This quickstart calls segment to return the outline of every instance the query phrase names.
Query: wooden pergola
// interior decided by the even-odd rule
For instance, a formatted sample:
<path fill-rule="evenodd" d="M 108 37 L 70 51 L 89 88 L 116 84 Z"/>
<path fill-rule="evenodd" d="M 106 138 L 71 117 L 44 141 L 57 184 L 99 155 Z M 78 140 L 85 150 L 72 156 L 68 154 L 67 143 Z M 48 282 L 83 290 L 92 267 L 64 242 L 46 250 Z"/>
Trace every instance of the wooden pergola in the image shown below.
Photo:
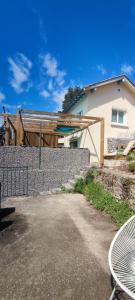
<path fill-rule="evenodd" d="M 10 133 L 12 128 L 14 138 L 13 139 L 13 145 L 18 146 L 29 145 L 26 143 L 27 133 L 35 133 L 39 135 L 39 146 L 41 146 L 41 138 L 45 135 L 54 136 L 58 138 L 61 137 L 70 136 L 73 134 L 88 128 L 88 127 L 100 122 L 100 164 L 103 165 L 104 163 L 104 119 L 102 118 L 92 116 L 72 115 L 59 112 L 53 113 L 55 112 L 50 112 L 34 110 L 24 109 L 19 109 L 15 114 L 1 113 L 0 116 L 4 118 L 6 131 L 5 138 L 5 144 L 10 146 Z M 66 132 L 60 131 L 60 128 L 65 128 L 70 130 Z M 70 131 L 71 127 L 73 131 Z"/>

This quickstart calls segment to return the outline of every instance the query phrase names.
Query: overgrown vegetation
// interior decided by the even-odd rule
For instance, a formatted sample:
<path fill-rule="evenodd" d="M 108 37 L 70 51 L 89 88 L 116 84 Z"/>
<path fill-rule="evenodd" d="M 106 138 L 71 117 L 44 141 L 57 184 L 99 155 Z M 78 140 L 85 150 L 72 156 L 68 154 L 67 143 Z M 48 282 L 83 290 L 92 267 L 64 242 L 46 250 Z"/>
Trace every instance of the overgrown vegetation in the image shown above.
<path fill-rule="evenodd" d="M 129 152 L 127 156 L 127 160 L 130 161 L 131 161 L 135 160 L 135 152 L 133 151 L 131 152 Z"/>
<path fill-rule="evenodd" d="M 134 214 L 133 210 L 131 210 L 127 202 L 123 200 L 121 201 L 113 196 L 110 192 L 105 191 L 103 187 L 100 183 L 96 182 L 94 182 L 94 175 L 96 171 L 95 170 L 91 170 L 86 173 L 85 179 L 81 178 L 77 180 L 74 186 L 74 192 L 81 193 L 85 195 L 87 199 L 95 208 L 110 214 L 117 225 L 119 227 L 130 217 Z"/>
<path fill-rule="evenodd" d="M 75 193 L 79 193 L 83 194 L 85 191 L 85 186 L 86 186 L 84 181 L 83 178 L 79 178 L 76 182 L 74 186 L 74 191 Z"/>
<path fill-rule="evenodd" d="M 128 161 L 135 161 L 135 151 L 131 151 L 127 154 L 126 159 Z M 123 155 L 123 151 L 124 150 L 121 149 L 117 150 L 116 159 L 125 159 L 125 157 Z"/>
<path fill-rule="evenodd" d="M 128 166 L 128 170 L 133 173 L 135 172 L 135 162 L 131 162 L 133 163 L 129 163 Z"/>

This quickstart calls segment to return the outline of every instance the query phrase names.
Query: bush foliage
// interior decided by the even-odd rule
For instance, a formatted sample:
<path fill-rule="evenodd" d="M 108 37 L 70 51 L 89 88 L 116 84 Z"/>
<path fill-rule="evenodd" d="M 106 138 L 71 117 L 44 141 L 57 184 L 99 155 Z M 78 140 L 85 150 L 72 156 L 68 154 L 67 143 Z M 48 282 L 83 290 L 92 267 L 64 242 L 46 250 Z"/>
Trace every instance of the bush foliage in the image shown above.
<path fill-rule="evenodd" d="M 84 178 L 79 178 L 76 182 L 74 186 L 74 191 L 75 193 L 79 193 L 83 194 L 85 189 L 85 183 L 83 179 Z"/>
<path fill-rule="evenodd" d="M 81 193 L 85 195 L 87 199 L 95 208 L 105 212 L 111 215 L 113 219 L 116 223 L 119 228 L 128 218 L 129 218 L 134 214 L 133 210 L 131 210 L 127 202 L 123 200 L 121 201 L 113 196 L 110 192 L 105 191 L 103 187 L 100 183 L 96 182 L 94 182 L 94 172 L 95 171 L 92 170 L 88 171 L 84 179 L 82 178 L 78 179 L 75 184 L 74 188 L 74 192 Z"/>
<path fill-rule="evenodd" d="M 129 152 L 128 156 L 127 154 L 127 159 L 128 161 L 132 161 L 135 160 L 135 152 L 133 151 L 134 152 Z"/>
<path fill-rule="evenodd" d="M 128 166 L 128 170 L 133 173 L 135 172 L 135 162 L 131 162 L 133 163 L 129 163 Z"/>

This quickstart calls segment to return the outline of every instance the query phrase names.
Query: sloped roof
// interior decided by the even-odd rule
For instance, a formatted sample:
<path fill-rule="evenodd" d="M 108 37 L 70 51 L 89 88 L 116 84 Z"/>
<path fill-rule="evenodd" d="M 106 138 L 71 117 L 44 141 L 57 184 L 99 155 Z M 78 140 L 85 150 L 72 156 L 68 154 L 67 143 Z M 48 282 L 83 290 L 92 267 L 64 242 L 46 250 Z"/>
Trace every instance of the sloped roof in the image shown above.
<path fill-rule="evenodd" d="M 125 75 L 119 75 L 121 76 L 117 76 L 109 78 L 108 79 L 93 83 L 88 85 L 84 87 L 84 89 L 86 92 L 94 88 L 96 88 L 108 85 L 116 82 L 119 83 L 123 82 L 126 85 L 130 88 L 134 89 L 134 94 L 135 92 L 135 86 L 131 80 Z"/>
<path fill-rule="evenodd" d="M 74 101 L 73 100 L 70 104 L 64 111 L 65 113 L 69 111 L 76 103 L 83 99 L 83 98 L 87 93 L 91 92 L 100 87 L 106 86 L 116 82 L 120 84 L 121 83 L 123 83 L 131 92 L 135 94 L 135 86 L 131 80 L 125 75 L 119 75 L 121 76 L 117 76 L 109 78 L 105 80 L 100 81 L 90 84 L 86 86 L 84 86 L 84 92 L 81 96 L 77 97 Z"/>

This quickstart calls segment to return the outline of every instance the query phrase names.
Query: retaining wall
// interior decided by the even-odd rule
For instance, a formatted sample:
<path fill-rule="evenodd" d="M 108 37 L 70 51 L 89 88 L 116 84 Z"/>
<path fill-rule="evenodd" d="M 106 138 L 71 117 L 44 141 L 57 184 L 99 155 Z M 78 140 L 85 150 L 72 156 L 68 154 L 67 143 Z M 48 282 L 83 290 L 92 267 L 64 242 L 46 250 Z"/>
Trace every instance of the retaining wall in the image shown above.
<path fill-rule="evenodd" d="M 28 195 L 32 194 L 36 192 L 40 192 L 50 190 L 59 187 L 64 183 L 71 179 L 87 166 L 90 164 L 90 154 L 88 149 L 81 149 L 59 148 L 46 148 L 42 147 L 41 150 L 37 147 L 22 147 L 7 146 L 3 147 L 0 147 L 0 167 L 19 167 L 28 166 L 28 174 L 25 174 L 24 179 L 22 174 L 17 176 L 21 176 L 20 185 L 22 184 L 22 190 L 25 189 L 28 180 Z M 17 184 L 15 184 L 15 178 L 14 173 L 11 179 L 11 173 L 5 175 L 5 177 L 2 189 L 9 189 L 8 192 L 9 196 L 12 189 L 14 193 L 18 191 L 19 179 L 16 179 Z M 3 171 L 0 168 L 0 179 L 2 182 L 2 175 Z"/>
<path fill-rule="evenodd" d="M 107 141 L 107 149 L 108 153 L 112 153 L 116 151 L 118 146 L 120 145 L 124 145 L 127 146 L 127 144 L 133 139 L 131 138 L 108 138 Z"/>
<path fill-rule="evenodd" d="M 126 199 L 129 203 L 131 207 L 135 210 L 135 175 L 129 174 L 123 172 L 106 169 L 102 169 L 104 170 L 99 170 L 96 172 L 95 173 L 95 180 L 101 183 L 105 188 L 105 189 L 109 191 L 113 194 L 119 199 L 123 200 Z"/>
<path fill-rule="evenodd" d="M 13 166 L 28 166 L 30 170 L 31 169 L 38 169 L 41 161 L 41 169 L 52 169 L 56 168 L 61 169 L 67 169 L 77 168 L 77 169 L 89 164 L 90 162 L 90 157 L 89 150 L 87 149 L 81 149 L 59 148 L 51 148 L 41 147 L 41 153 L 39 148 L 37 147 L 22 147 L 10 146 L 6 146 L 4 147 L 0 147 L 0 165 L 1 167 L 6 166 L 12 167 Z"/>

